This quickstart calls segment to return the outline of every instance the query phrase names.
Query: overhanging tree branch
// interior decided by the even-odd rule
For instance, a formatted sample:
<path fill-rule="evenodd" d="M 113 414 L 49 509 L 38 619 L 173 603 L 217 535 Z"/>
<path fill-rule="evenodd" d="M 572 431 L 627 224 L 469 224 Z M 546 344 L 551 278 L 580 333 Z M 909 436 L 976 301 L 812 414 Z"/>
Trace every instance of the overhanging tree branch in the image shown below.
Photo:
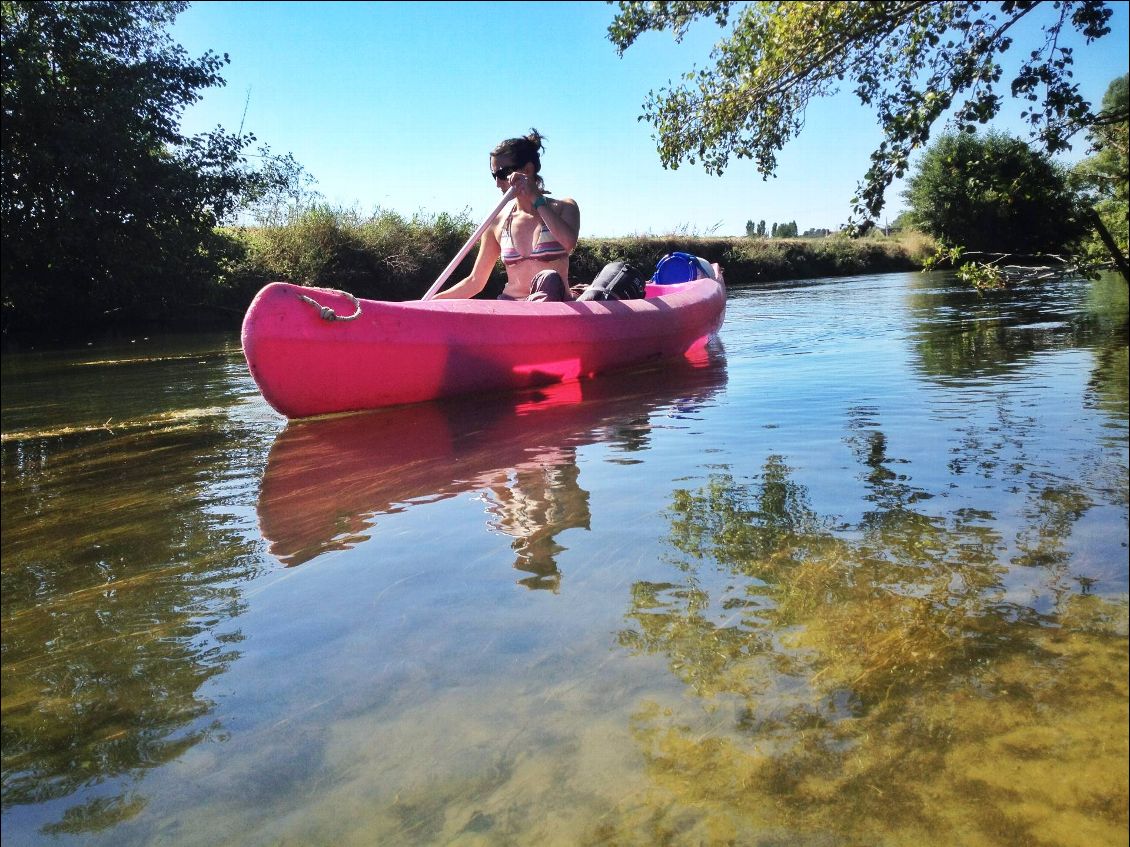
<path fill-rule="evenodd" d="M 875 107 L 885 139 L 874 153 L 855 205 L 855 222 L 864 225 L 882 211 L 886 187 L 905 172 L 910 154 L 928 141 L 934 124 L 960 100 L 955 120 L 965 130 L 987 122 L 999 112 L 1003 99 L 995 93 L 1002 71 L 995 58 L 1013 47 L 1012 30 L 1022 19 L 1052 5 L 1023 0 L 994 3 L 908 2 L 827 3 L 798 1 L 749 4 L 713 53 L 714 67 L 686 75 L 688 82 L 650 93 L 642 117 L 655 125 L 661 161 L 667 168 L 700 161 L 708 172 L 722 173 L 731 157 L 752 158 L 765 178 L 776 172 L 776 153 L 803 128 L 805 109 L 813 99 L 832 93 L 840 82 L 850 82 L 862 103 Z M 1108 33 L 1111 11 L 1099 0 L 1057 3 L 1057 19 L 1044 26 L 1044 46 L 1011 83 L 1014 96 L 1029 98 L 1035 86 L 1043 83 L 1042 107 L 1024 114 L 1048 151 L 1063 149 L 1072 133 L 1095 124 L 1098 118 L 1070 80 L 1071 52 L 1060 46 L 1059 35 L 1068 23 L 1089 42 Z M 608 33 L 621 55 L 643 32 L 673 29 L 679 39 L 696 20 L 712 16 L 720 26 L 729 23 L 730 2 L 622 2 Z"/>

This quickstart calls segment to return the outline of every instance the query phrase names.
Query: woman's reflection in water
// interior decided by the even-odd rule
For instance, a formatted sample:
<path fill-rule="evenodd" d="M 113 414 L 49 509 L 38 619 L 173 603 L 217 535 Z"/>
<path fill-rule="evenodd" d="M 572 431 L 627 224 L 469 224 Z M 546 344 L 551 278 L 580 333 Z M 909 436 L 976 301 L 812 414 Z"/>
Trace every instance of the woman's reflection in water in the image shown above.
<path fill-rule="evenodd" d="M 566 549 L 555 538 L 562 531 L 573 528 L 590 529 L 589 493 L 578 484 L 579 473 L 574 448 L 559 448 L 539 456 L 536 463 L 523 464 L 503 474 L 483 492 L 482 498 L 488 508 L 490 528 L 513 538 L 512 547 L 517 553 L 514 568 L 532 575 L 517 581 L 529 589 L 548 589 L 556 593 L 560 590 L 561 576 L 555 557 Z"/>
<path fill-rule="evenodd" d="M 272 446 L 262 480 L 257 509 L 261 533 L 280 562 L 289 567 L 312 561 L 326 553 L 351 549 L 375 538 L 379 517 L 469 493 L 486 506 L 488 532 L 512 538 L 517 568 L 530 576 L 520 581 L 525 587 L 560 591 L 561 579 L 556 560 L 566 548 L 557 539 L 568 528 L 590 528 L 590 493 L 579 486 L 578 450 L 595 446 L 605 462 L 634 466 L 651 446 L 653 419 L 689 418 L 725 384 L 724 359 L 705 354 L 702 363 L 665 363 L 652 369 L 613 374 L 596 380 L 563 384 L 499 399 L 463 398 L 296 424 L 283 429 Z"/>

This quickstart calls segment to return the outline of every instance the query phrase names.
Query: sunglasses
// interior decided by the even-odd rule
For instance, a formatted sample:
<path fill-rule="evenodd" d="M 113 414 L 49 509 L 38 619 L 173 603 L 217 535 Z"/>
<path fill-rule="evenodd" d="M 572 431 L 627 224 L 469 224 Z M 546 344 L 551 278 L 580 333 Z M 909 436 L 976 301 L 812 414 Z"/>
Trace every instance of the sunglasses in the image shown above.
<path fill-rule="evenodd" d="M 496 180 L 504 180 L 514 173 L 519 170 L 521 166 L 513 165 L 508 165 L 502 167 L 497 170 L 492 170 L 491 173 L 492 177 Z"/>

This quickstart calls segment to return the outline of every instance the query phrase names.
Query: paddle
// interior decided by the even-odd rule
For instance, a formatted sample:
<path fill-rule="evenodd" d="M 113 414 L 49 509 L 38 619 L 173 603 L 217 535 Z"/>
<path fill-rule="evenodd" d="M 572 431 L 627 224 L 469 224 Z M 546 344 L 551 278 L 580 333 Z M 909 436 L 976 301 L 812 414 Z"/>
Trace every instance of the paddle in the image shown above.
<path fill-rule="evenodd" d="M 504 205 L 512 199 L 517 192 L 517 188 L 512 186 L 505 193 L 498 204 L 482 223 L 421 299 L 426 301 L 432 299 L 477 242 L 502 209 Z"/>

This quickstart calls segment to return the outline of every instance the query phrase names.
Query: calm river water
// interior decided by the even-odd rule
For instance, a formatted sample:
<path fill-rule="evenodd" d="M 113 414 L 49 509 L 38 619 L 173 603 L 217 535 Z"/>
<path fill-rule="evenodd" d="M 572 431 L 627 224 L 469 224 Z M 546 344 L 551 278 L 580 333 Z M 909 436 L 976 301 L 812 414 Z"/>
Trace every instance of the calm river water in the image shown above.
<path fill-rule="evenodd" d="M 3 356 L 3 839 L 5 845 L 1101 845 L 1127 842 L 1128 490 L 1127 285 L 1115 276 L 979 296 L 943 275 L 896 274 L 732 290 L 721 337 L 701 359 L 530 394 L 415 407 L 288 425 L 263 402 L 246 372 L 236 335 L 93 346 L 66 353 L 24 352 Z"/>

